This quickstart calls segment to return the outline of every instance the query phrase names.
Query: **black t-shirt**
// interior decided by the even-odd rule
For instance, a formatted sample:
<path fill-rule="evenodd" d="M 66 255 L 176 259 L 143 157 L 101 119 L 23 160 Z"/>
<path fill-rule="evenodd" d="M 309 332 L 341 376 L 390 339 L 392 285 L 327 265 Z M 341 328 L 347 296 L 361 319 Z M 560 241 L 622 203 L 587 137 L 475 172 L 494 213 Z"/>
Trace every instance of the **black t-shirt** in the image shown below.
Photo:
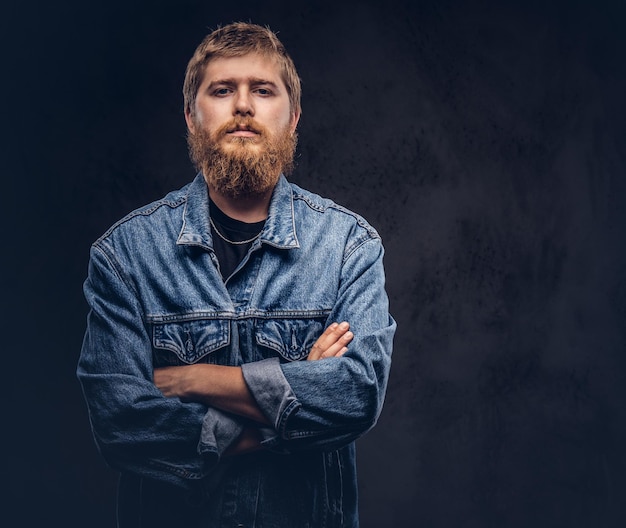
<path fill-rule="evenodd" d="M 213 240 L 213 247 L 219 263 L 222 277 L 225 281 L 232 274 L 247 253 L 252 243 L 259 235 L 264 225 L 265 221 L 250 223 L 243 222 L 232 218 L 228 216 L 219 209 L 211 199 L 210 201 L 211 223 L 211 232 Z"/>

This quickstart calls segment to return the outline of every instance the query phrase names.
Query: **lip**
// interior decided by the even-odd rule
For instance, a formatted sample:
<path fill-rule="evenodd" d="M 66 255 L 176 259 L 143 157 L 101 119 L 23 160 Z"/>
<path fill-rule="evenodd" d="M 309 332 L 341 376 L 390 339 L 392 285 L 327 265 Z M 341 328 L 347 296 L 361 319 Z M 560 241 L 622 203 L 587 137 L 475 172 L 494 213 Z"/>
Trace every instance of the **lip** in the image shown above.
<path fill-rule="evenodd" d="M 258 135 L 258 133 L 248 129 L 236 129 L 228 132 L 228 135 L 236 137 L 254 137 Z"/>
<path fill-rule="evenodd" d="M 246 124 L 238 124 L 231 129 L 227 131 L 227 134 L 234 137 L 254 137 L 260 135 L 255 129 L 250 126 Z"/>

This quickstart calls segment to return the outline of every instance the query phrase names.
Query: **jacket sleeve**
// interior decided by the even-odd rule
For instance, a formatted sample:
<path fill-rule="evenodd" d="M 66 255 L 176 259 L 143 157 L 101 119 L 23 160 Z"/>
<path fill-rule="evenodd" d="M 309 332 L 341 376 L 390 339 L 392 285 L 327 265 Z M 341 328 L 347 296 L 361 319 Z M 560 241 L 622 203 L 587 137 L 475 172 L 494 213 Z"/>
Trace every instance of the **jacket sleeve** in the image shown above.
<path fill-rule="evenodd" d="M 167 481 L 180 486 L 188 487 L 209 473 L 218 461 L 220 454 L 239 434 L 241 427 L 235 419 L 198 403 L 183 403 L 177 398 L 165 398 L 153 382 L 153 369 L 151 339 L 143 320 L 141 307 L 137 296 L 117 264 L 113 255 L 104 248 L 92 246 L 88 276 L 84 285 L 84 292 L 89 308 L 87 327 L 76 372 L 87 404 L 94 439 L 103 457 L 113 468 Z"/>
<path fill-rule="evenodd" d="M 344 257 L 337 300 L 327 322 L 348 320 L 355 335 L 343 357 L 280 364 L 276 358 L 243 365 L 244 377 L 257 402 L 276 429 L 278 436 L 266 440 L 267 447 L 292 452 L 304 449 L 334 450 L 350 443 L 374 426 L 382 409 L 391 363 L 392 345 L 396 324 L 389 312 L 388 299 L 384 287 L 383 248 L 379 238 L 369 238 Z"/>

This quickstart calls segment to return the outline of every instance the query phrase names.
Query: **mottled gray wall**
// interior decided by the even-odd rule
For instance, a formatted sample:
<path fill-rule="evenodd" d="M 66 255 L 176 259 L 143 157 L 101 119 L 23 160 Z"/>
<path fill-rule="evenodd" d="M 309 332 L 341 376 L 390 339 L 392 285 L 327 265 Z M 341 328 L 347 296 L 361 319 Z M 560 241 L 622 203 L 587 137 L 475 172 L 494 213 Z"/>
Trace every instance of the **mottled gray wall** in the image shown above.
<path fill-rule="evenodd" d="M 224 7 L 190 0 L 182 2 L 38 2 L 5 8 L 0 24 L 4 61 L 2 94 L 4 203 L 3 308 L 6 420 L 3 435 L 10 486 L 8 502 L 22 517 L 21 525 L 112 526 L 115 477 L 103 464 L 91 440 L 86 413 L 74 373 L 87 311 L 81 292 L 89 244 L 123 214 L 187 182 L 194 175 L 186 154 L 180 92 L 186 61 L 208 29 L 240 18 L 272 26 L 290 49 L 304 81 L 298 165 L 293 180 L 364 214 L 384 238 L 391 309 L 399 325 L 387 403 L 377 427 L 359 442 L 362 527 L 621 527 L 626 520 L 626 287 L 626 172 L 626 11 L 620 2 L 564 2 L 428 1 L 236 3 Z"/>

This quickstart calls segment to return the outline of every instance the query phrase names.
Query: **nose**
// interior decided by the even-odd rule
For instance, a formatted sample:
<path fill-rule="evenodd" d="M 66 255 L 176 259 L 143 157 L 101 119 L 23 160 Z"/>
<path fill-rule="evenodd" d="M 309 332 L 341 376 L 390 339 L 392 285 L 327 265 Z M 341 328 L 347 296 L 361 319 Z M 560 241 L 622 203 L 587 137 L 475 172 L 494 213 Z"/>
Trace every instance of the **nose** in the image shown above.
<path fill-rule="evenodd" d="M 238 90 L 235 98 L 234 107 L 234 115 L 247 115 L 254 116 L 254 109 L 250 91 L 245 89 Z"/>

